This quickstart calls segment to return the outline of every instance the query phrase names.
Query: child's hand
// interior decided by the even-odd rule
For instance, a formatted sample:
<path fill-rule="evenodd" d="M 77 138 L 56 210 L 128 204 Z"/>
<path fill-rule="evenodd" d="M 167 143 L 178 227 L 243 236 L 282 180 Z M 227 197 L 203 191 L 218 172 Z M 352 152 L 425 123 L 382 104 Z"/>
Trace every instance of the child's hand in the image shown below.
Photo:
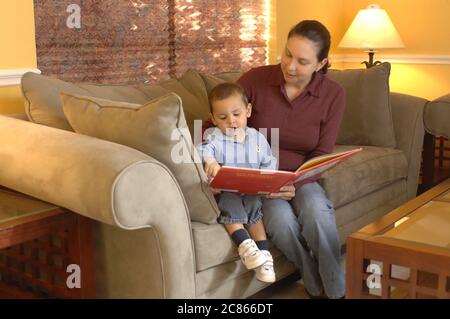
<path fill-rule="evenodd" d="M 219 189 L 212 188 L 210 187 L 211 192 L 215 195 L 222 193 L 221 192 L 221 190 Z"/>
<path fill-rule="evenodd" d="M 207 160 L 205 163 L 205 171 L 208 178 L 208 180 L 210 180 L 216 176 L 221 167 L 220 166 L 217 162 L 216 160 L 212 159 L 211 160 Z"/>

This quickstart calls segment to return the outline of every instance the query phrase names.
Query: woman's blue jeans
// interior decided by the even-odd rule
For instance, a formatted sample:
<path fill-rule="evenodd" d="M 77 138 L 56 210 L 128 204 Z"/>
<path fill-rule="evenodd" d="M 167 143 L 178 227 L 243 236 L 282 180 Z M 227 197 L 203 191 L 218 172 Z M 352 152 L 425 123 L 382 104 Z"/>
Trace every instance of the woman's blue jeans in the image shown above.
<path fill-rule="evenodd" d="M 268 236 L 274 245 L 282 251 L 288 259 L 294 263 L 300 270 L 307 291 L 312 295 L 318 296 L 324 291 L 329 298 L 339 298 L 345 295 L 345 279 L 341 264 L 340 243 L 336 228 L 335 211 L 332 204 L 328 199 L 322 187 L 317 183 L 308 183 L 296 190 L 296 196 L 290 201 L 279 199 L 265 199 L 263 205 L 264 223 Z"/>

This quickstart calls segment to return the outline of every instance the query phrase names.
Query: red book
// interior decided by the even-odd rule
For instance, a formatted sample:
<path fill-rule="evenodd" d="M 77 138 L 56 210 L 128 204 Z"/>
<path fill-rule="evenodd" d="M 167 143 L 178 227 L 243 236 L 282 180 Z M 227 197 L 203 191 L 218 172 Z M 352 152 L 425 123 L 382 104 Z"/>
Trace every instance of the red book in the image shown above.
<path fill-rule="evenodd" d="M 314 176 L 319 176 L 328 170 L 334 167 L 344 160 L 363 150 L 361 147 L 353 150 L 323 155 L 311 159 L 302 164 L 296 171 L 292 172 L 288 171 L 269 170 L 223 166 L 214 178 L 210 183 L 210 187 L 225 191 L 238 192 L 244 194 L 265 194 L 278 192 L 280 188 L 289 183 L 297 183 Z"/>

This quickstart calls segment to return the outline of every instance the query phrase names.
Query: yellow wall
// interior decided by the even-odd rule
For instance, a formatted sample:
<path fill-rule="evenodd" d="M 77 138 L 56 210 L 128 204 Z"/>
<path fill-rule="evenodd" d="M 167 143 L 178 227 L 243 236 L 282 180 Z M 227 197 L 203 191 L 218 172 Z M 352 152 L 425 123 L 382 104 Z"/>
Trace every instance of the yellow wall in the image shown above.
<path fill-rule="evenodd" d="M 286 38 L 289 31 L 292 27 L 300 21 L 306 19 L 313 19 L 321 21 L 329 30 L 334 30 L 332 37 L 342 36 L 338 33 L 341 28 L 341 12 L 344 0 L 316 0 L 312 1 L 306 0 L 276 0 L 276 23 L 277 27 L 276 34 L 277 37 L 272 40 L 276 42 L 277 51 L 275 55 L 270 57 L 271 63 L 275 63 L 284 48 Z M 332 49 L 335 45 L 336 41 L 332 41 Z"/>
<path fill-rule="evenodd" d="M 422 97 L 431 100 L 446 94 L 450 94 L 450 65 L 421 65 L 393 64 L 392 68 L 390 80 L 391 91 L 406 93 Z"/>
<path fill-rule="evenodd" d="M 348 27 L 359 10 L 365 8 L 372 3 L 376 3 L 387 11 L 398 31 L 406 47 L 402 49 L 383 50 L 380 54 L 417 55 L 441 55 L 450 57 L 450 0 L 410 0 L 406 1 L 378 0 L 318 0 L 314 1 L 304 0 L 276 0 L 277 37 L 271 40 L 277 43 L 271 45 L 277 48 L 276 54 L 270 57 L 271 63 L 275 63 L 276 59 L 282 52 L 289 29 L 299 21 L 305 19 L 316 19 L 325 24 L 330 31 L 332 38 L 331 54 L 364 54 L 364 52 L 337 48 L 339 42 Z M 392 91 L 415 95 L 431 99 L 450 93 L 450 65 L 400 64 L 393 64 L 390 81 Z M 334 63 L 333 68 L 362 68 L 359 63 Z"/>
<path fill-rule="evenodd" d="M 19 0 L 9 1 L 2 0 L 0 3 L 0 69 L 32 68 L 36 68 L 36 57 L 33 0 Z M 0 113 L 4 114 L 9 113 L 18 113 L 24 111 L 22 97 L 18 86 L 0 88 Z"/>
<path fill-rule="evenodd" d="M 398 54 L 443 55 L 450 56 L 450 28 L 448 27 L 450 19 L 450 0 L 411 0 L 407 1 L 377 0 L 269 0 L 272 7 L 271 28 L 269 46 L 269 62 L 275 63 L 283 48 L 289 29 L 299 21 L 305 19 L 317 19 L 324 23 L 332 34 L 331 54 L 362 53 L 356 50 L 345 50 L 337 48 L 337 45 L 359 9 L 364 8 L 371 3 L 376 3 L 387 10 L 407 48 L 379 52 L 383 54 Z M 36 60 L 33 0 L 19 0 L 9 1 L 1 0 L 0 5 L 0 69 L 29 68 L 36 68 Z M 393 64 L 391 78 L 391 90 L 421 96 L 425 98 L 432 99 L 450 92 L 450 65 Z M 0 114 L 23 112 L 23 103 L 19 87 L 12 87 L 0 88 Z M 363 67 L 356 63 L 334 63 L 333 68 L 358 68 Z"/>
<path fill-rule="evenodd" d="M 268 45 L 269 49 L 268 56 L 269 63 L 274 63 L 272 60 L 273 57 L 276 56 L 278 50 L 277 45 L 277 15 L 276 17 L 277 9 L 277 0 L 269 0 L 268 2 L 270 6 L 270 22 L 269 27 L 270 29 Z"/>

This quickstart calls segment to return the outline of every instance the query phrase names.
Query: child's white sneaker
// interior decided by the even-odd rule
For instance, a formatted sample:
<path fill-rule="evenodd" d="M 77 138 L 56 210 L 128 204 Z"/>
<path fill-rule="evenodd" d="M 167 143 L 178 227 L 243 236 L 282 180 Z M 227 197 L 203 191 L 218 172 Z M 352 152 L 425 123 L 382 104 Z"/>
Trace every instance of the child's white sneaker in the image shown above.
<path fill-rule="evenodd" d="M 267 260 L 264 264 L 255 269 L 256 277 L 259 281 L 266 282 L 270 283 L 275 282 L 276 278 L 274 270 L 274 265 L 272 256 L 269 251 L 265 250 L 260 251 L 266 256 Z"/>
<path fill-rule="evenodd" d="M 242 261 L 247 269 L 254 269 L 264 264 L 267 260 L 267 258 L 257 246 L 253 239 L 246 239 L 239 245 L 238 250 L 239 255 Z"/>

